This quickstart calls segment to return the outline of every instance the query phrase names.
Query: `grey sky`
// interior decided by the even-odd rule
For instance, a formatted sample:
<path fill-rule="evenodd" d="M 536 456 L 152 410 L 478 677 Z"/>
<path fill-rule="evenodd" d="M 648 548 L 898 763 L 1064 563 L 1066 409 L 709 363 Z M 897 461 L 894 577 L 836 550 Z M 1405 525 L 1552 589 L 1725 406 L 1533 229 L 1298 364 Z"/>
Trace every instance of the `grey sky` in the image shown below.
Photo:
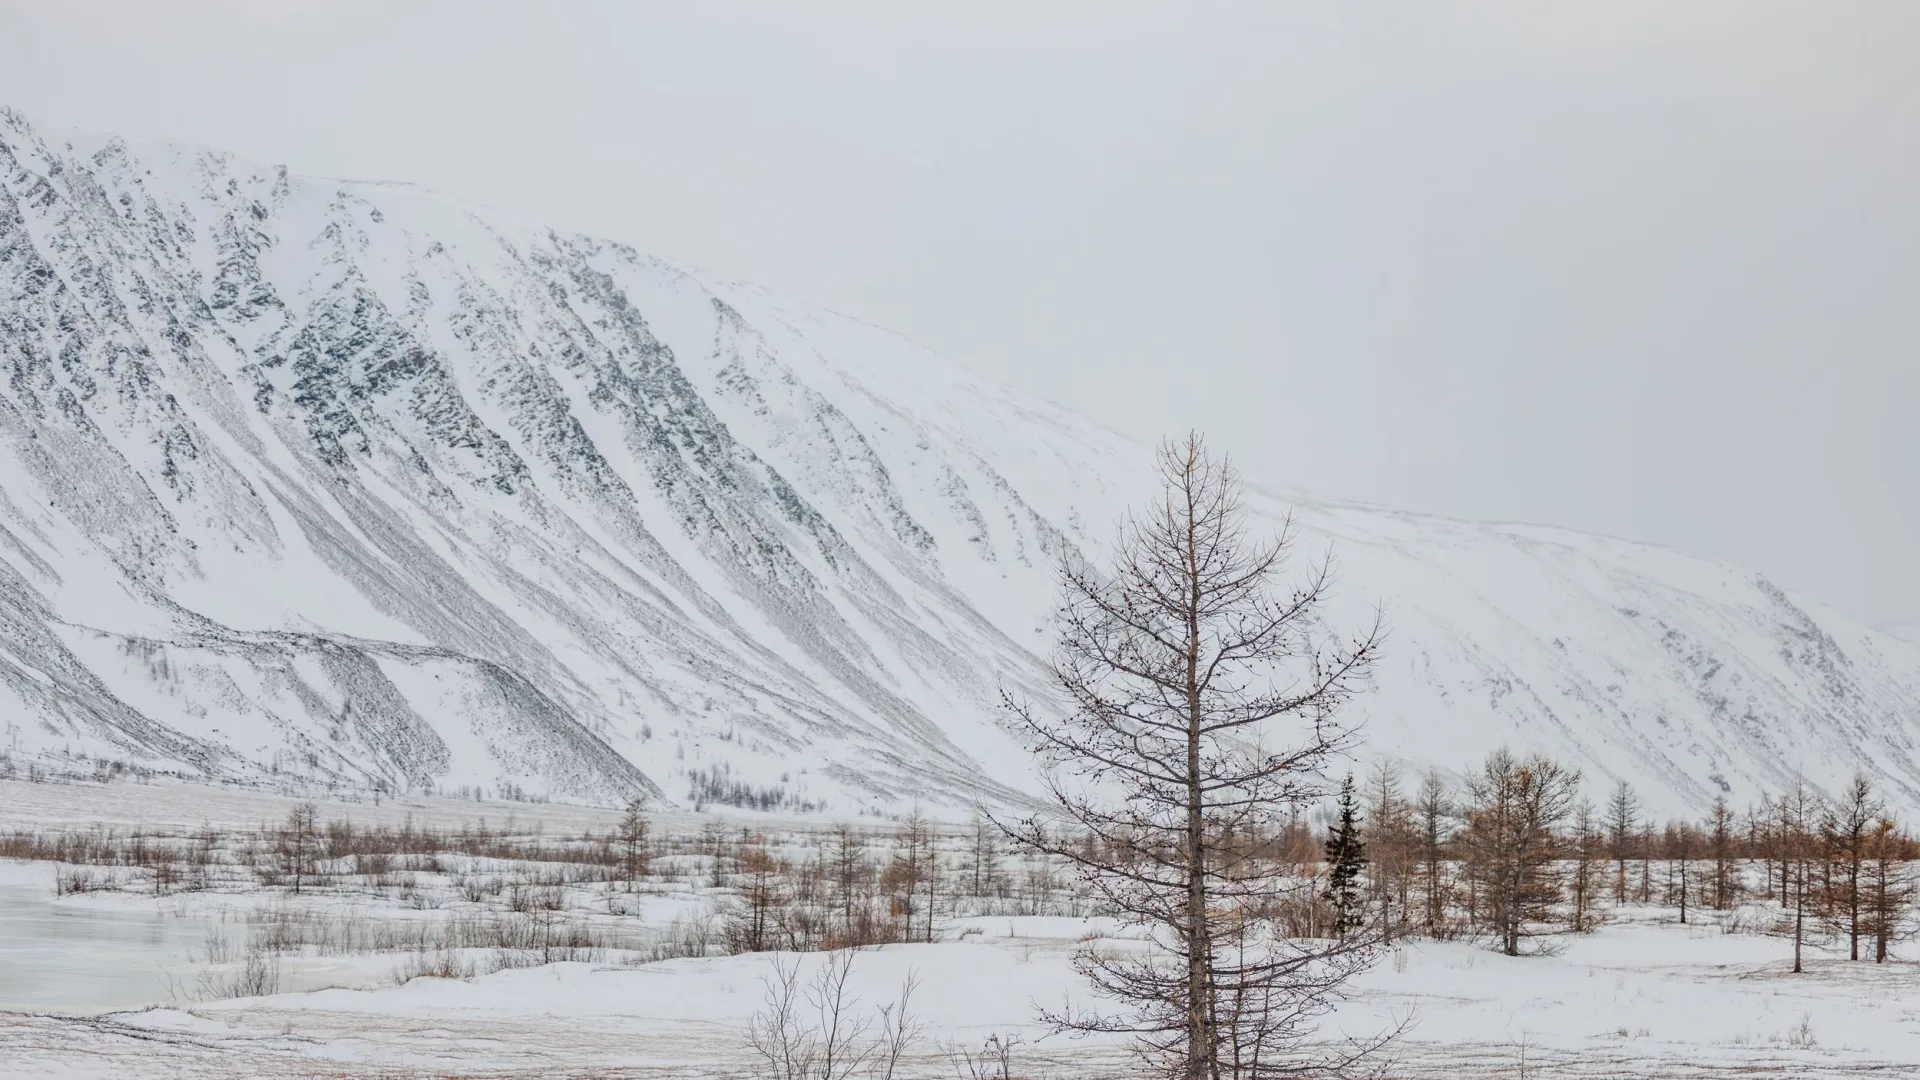
<path fill-rule="evenodd" d="M 1847 2 L 1130 5 L 1125 3 L 536 4 L 0 2 L 0 97 L 43 123 L 211 144 L 319 174 L 405 179 L 763 284 L 905 332 L 987 373 L 1146 437 L 1198 425 L 1265 479 L 1310 490 L 1455 515 L 1539 520 L 1643 539 L 1748 564 L 1873 623 L 1920 613 L 1920 42 L 1920 2 Z"/>

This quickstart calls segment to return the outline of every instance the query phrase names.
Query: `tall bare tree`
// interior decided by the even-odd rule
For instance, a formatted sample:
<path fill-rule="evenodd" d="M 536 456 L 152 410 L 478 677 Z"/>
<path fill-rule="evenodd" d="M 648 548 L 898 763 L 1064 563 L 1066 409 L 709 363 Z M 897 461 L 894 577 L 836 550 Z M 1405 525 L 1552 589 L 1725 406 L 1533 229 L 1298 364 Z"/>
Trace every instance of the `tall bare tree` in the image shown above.
<path fill-rule="evenodd" d="M 1595 810 L 1590 802 L 1583 799 L 1575 809 L 1571 835 L 1568 839 L 1568 853 L 1573 861 L 1568 883 L 1571 895 L 1570 929 L 1578 934 L 1593 929 L 1596 921 L 1592 914 L 1595 862 L 1602 860 L 1605 849 L 1604 837 L 1596 820 Z"/>
<path fill-rule="evenodd" d="M 1868 836 L 1868 867 L 1864 880 L 1865 904 L 1868 914 L 1870 932 L 1874 942 L 1876 963 L 1883 963 L 1888 959 L 1890 943 L 1897 938 L 1913 898 L 1909 866 L 1913 853 L 1913 839 L 1899 831 L 1897 823 L 1890 816 L 1882 816 L 1875 823 Z"/>
<path fill-rule="evenodd" d="M 840 920 L 840 942 L 864 944 L 869 943 L 873 935 L 864 928 L 857 928 L 857 921 L 862 921 L 871 914 L 860 891 L 868 878 L 870 869 L 867 857 L 868 842 L 865 836 L 848 824 L 840 823 L 836 828 L 827 857 L 831 900 Z"/>
<path fill-rule="evenodd" d="M 1820 831 L 1829 860 L 1827 908 L 1835 930 L 1849 938 L 1849 960 L 1860 960 L 1860 942 L 1865 933 L 1862 875 L 1868 855 L 1869 839 L 1881 814 L 1881 806 L 1873 791 L 1870 779 L 1863 773 L 1856 772 L 1838 799 L 1828 807 L 1821 820 Z"/>
<path fill-rule="evenodd" d="M 1520 760 L 1503 748 L 1491 754 L 1470 784 L 1471 803 L 1463 839 L 1467 849 L 1467 873 L 1480 887 L 1485 925 L 1495 933 L 1506 955 L 1519 955 L 1521 940 L 1529 935 L 1532 924 L 1543 921 L 1561 896 L 1556 864 L 1562 848 L 1556 831 L 1571 811 L 1578 792 L 1579 774 L 1539 754 Z"/>
<path fill-rule="evenodd" d="M 738 896 L 727 913 L 726 934 L 729 946 L 733 952 L 754 952 L 790 948 L 792 943 L 784 917 L 785 910 L 792 901 L 791 882 L 787 867 L 766 848 L 763 837 L 755 836 L 751 842 L 741 844 L 738 853 Z"/>
<path fill-rule="evenodd" d="M 303 802 L 290 809 L 284 823 L 275 836 L 274 852 L 280 875 L 291 882 L 291 892 L 301 894 L 303 885 L 316 878 L 321 852 L 321 839 L 317 807 L 311 802 Z"/>
<path fill-rule="evenodd" d="M 983 812 L 976 812 L 968 835 L 961 875 L 971 897 L 981 901 L 996 893 L 1001 882 L 1000 849 L 1000 834 Z"/>
<path fill-rule="evenodd" d="M 1724 795 L 1715 799 L 1708 821 L 1706 834 L 1709 852 L 1714 862 L 1714 872 L 1711 904 L 1717 910 L 1726 910 L 1731 904 L 1737 884 L 1734 874 L 1735 850 L 1735 817 Z"/>
<path fill-rule="evenodd" d="M 1143 953 L 1083 952 L 1078 966 L 1099 993 L 1122 1004 L 1117 1015 L 1078 1010 L 1049 1016 L 1058 1029 L 1130 1033 L 1143 1058 L 1168 1075 L 1193 1080 L 1281 1076 L 1346 1069 L 1372 1046 L 1353 1047 L 1333 1060 L 1313 1060 L 1307 1037 L 1343 981 L 1371 959 L 1373 939 L 1363 932 L 1338 941 L 1289 939 L 1275 932 L 1267 913 L 1305 886 L 1281 867 L 1255 864 L 1258 846 L 1226 843 L 1224 837 L 1277 834 L 1289 809 L 1323 796 L 1323 768 L 1355 741 L 1338 710 L 1365 684 L 1382 642 L 1379 622 L 1342 642 L 1328 642 L 1319 624 L 1331 581 L 1329 562 L 1314 563 L 1284 596 L 1274 592 L 1293 545 L 1290 521 L 1267 542 L 1248 537 L 1238 478 L 1226 460 L 1211 457 L 1197 434 L 1161 449 L 1162 498 L 1124 527 L 1110 572 L 1072 561 L 1061 570 L 1066 593 L 1050 675 L 1065 715 L 1007 696 L 1006 712 L 1044 761 L 1056 812 L 1003 823 L 1015 842 L 1074 865 L 1091 893 L 1152 933 L 1153 948 Z"/>
<path fill-rule="evenodd" d="M 1437 770 L 1430 769 L 1424 776 L 1414 809 L 1422 869 L 1426 932 L 1431 935 L 1441 933 L 1448 901 L 1447 876 L 1447 853 L 1452 834 L 1454 809 L 1445 780 Z"/>
<path fill-rule="evenodd" d="M 1785 928 L 1794 940 L 1793 973 L 1804 971 L 1803 954 L 1807 934 L 1809 909 L 1815 903 L 1813 875 L 1820 854 L 1815 833 L 1822 811 L 1821 800 L 1803 780 L 1796 779 L 1792 786 L 1775 800 L 1775 832 L 1784 868 L 1782 898 L 1785 909 Z"/>
<path fill-rule="evenodd" d="M 1401 792 L 1399 769 L 1382 760 L 1369 771 L 1365 802 L 1369 870 L 1368 877 L 1370 900 L 1386 945 L 1408 924 L 1409 881 L 1412 875 L 1413 847 L 1413 824 L 1409 804 Z"/>
<path fill-rule="evenodd" d="M 1608 800 L 1605 825 L 1616 866 L 1615 902 L 1625 902 L 1627 895 L 1627 865 L 1639 810 L 1639 801 L 1630 784 L 1625 779 L 1617 782 Z"/>
<path fill-rule="evenodd" d="M 1668 904 L 1677 906 L 1681 925 L 1688 923 L 1688 901 L 1693 890 L 1689 878 L 1689 867 L 1698 846 L 1698 835 L 1690 823 L 1682 820 L 1668 823 L 1662 841 L 1662 846 L 1667 865 L 1666 899 Z"/>
<path fill-rule="evenodd" d="M 651 824 L 646 812 L 647 800 L 645 795 L 635 795 L 626 803 L 616 831 L 620 867 L 628 891 L 632 891 L 637 880 L 647 873 L 651 859 L 650 840 Z"/>
<path fill-rule="evenodd" d="M 932 941 L 939 868 L 934 829 L 930 821 L 916 804 L 904 821 L 897 838 L 896 852 L 883 873 L 883 882 L 890 895 L 893 913 L 903 921 L 906 942 Z"/>
<path fill-rule="evenodd" d="M 1643 823 L 1634 841 L 1639 863 L 1639 902 L 1644 904 L 1652 902 L 1652 864 L 1657 843 L 1652 821 L 1649 819 Z"/>

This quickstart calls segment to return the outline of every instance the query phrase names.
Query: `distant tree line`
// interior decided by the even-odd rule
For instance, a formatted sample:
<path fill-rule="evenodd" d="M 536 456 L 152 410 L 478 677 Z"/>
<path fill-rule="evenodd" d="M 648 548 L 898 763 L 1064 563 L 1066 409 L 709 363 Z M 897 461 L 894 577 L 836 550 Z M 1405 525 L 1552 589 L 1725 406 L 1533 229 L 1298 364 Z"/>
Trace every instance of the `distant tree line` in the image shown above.
<path fill-rule="evenodd" d="M 1619 780 L 1600 807 L 1581 797 L 1580 773 L 1539 753 L 1522 758 L 1499 749 L 1460 784 L 1429 770 L 1410 791 L 1400 770 L 1379 765 L 1370 774 L 1353 809 L 1351 780 L 1329 830 L 1319 834 L 1298 819 L 1271 840 L 1273 859 L 1292 864 L 1294 874 L 1320 882 L 1313 904 L 1292 913 L 1292 932 L 1310 936 L 1372 926 L 1380 938 L 1485 936 L 1507 955 L 1521 955 L 1530 940 L 1556 934 L 1589 932 L 1606 919 L 1608 906 L 1631 904 L 1664 906 L 1678 923 L 1699 921 L 1701 911 L 1728 912 L 1757 900 L 1774 904 L 1766 930 L 1793 939 L 1796 972 L 1808 941 L 1844 943 L 1849 960 L 1887 961 L 1893 944 L 1910 935 L 1919 843 L 1899 822 L 1863 773 L 1830 800 L 1802 782 L 1737 812 L 1720 796 L 1701 818 L 1660 820 L 1646 813 L 1632 784 Z"/>

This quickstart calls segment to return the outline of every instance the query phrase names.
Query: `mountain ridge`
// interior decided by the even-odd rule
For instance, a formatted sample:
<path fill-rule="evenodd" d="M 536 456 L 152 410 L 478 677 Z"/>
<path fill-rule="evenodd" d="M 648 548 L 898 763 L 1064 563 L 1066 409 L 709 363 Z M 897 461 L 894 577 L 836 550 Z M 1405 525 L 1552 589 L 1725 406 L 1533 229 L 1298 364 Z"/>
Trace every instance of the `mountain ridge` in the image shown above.
<path fill-rule="evenodd" d="M 1146 448 L 1055 405 L 1024 400 L 895 333 L 593 238 L 558 233 L 400 183 L 324 181 L 190 147 L 42 136 L 17 112 L 0 113 L 0 627 L 0 701 L 10 755 L 110 755 L 209 780 L 464 788 L 607 803 L 642 790 L 667 803 L 885 812 L 906 802 L 1020 801 L 1029 785 L 1021 752 L 991 721 L 996 687 L 1040 696 L 1054 560 L 1072 551 L 1095 557 L 1149 480 Z M 1789 595 L 1742 568 L 1550 526 L 1480 524 L 1304 496 L 1255 483 L 1249 509 L 1269 523 L 1297 506 L 1304 554 L 1331 542 L 1347 577 L 1332 616 L 1350 622 L 1383 600 L 1396 620 L 1395 651 L 1363 708 L 1376 756 L 1459 769 L 1499 742 L 1563 754 L 1597 781 L 1629 777 L 1675 808 L 1756 796 L 1802 769 L 1823 785 L 1867 767 L 1898 797 L 1920 805 L 1920 649 Z"/>

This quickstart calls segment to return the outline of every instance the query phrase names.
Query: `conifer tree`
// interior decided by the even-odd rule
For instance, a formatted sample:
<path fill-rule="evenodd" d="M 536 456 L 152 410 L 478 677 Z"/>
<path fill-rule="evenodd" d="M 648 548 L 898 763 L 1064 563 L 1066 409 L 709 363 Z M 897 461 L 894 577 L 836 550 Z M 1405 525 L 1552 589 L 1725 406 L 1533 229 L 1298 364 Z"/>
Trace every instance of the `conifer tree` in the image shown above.
<path fill-rule="evenodd" d="M 1529 925 L 1546 919 L 1562 894 L 1555 866 L 1561 844 L 1557 830 L 1574 807 L 1580 775 L 1539 754 L 1520 760 L 1503 748 L 1492 753 L 1470 785 L 1471 804 L 1464 837 L 1469 881 L 1476 882 L 1484 895 L 1485 925 L 1496 934 L 1506 955 L 1519 955 L 1520 940 L 1529 934 Z"/>
<path fill-rule="evenodd" d="M 1070 863 L 1090 896 L 1151 933 L 1144 953 L 1087 949 L 1077 967 L 1101 995 L 1124 1006 L 1116 1015 L 1073 1010 L 1048 1016 L 1059 1030 L 1129 1034 L 1150 1070 L 1183 1080 L 1219 1080 L 1351 1071 L 1379 1042 L 1334 1045 L 1313 1041 L 1313 1020 L 1328 1009 L 1342 984 L 1371 960 L 1373 938 L 1363 930 L 1339 941 L 1288 935 L 1271 914 L 1316 898 L 1310 886 L 1231 837 L 1276 835 L 1292 808 L 1323 798 L 1323 768 L 1355 742 L 1340 707 L 1365 686 L 1382 638 L 1378 623 L 1343 641 L 1326 627 L 1323 609 L 1332 578 L 1324 561 L 1280 592 L 1291 546 L 1290 522 L 1268 541 L 1251 536 L 1237 477 L 1196 435 L 1161 450 L 1162 497 L 1125 525 L 1108 571 L 1070 560 L 1062 573 L 1066 594 L 1050 676 L 1064 715 L 1008 697 L 1008 718 L 1043 759 L 1054 812 L 1000 823 L 1022 849 Z"/>
<path fill-rule="evenodd" d="M 1367 862 L 1353 780 L 1350 773 L 1343 782 L 1338 799 L 1338 819 L 1325 845 L 1326 858 L 1329 868 L 1325 898 L 1333 911 L 1333 931 L 1335 936 L 1344 939 L 1365 925 L 1364 903 L 1358 879 Z"/>

